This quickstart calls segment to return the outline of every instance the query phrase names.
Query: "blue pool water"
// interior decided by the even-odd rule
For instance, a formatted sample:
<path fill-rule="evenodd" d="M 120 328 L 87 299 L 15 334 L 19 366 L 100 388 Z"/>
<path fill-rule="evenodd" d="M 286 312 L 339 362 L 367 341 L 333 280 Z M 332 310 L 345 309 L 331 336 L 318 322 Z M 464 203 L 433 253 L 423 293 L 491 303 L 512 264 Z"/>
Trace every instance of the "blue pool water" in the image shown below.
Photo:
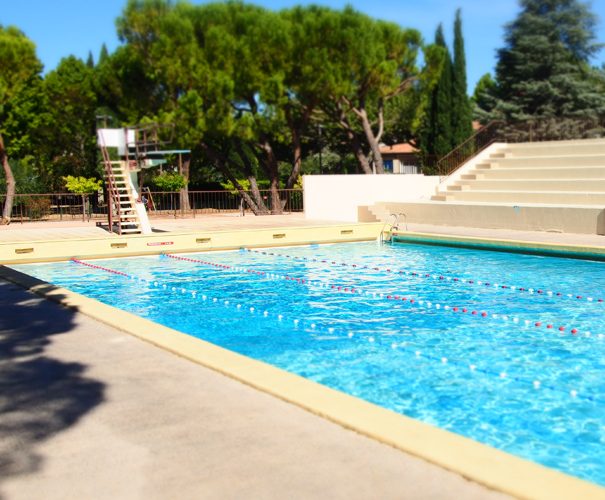
<path fill-rule="evenodd" d="M 553 468 L 605 485 L 605 301 L 605 263 L 418 245 L 379 246 L 375 242 L 181 255 L 189 261 L 163 256 L 13 266 L 29 274 L 99 300 L 390 409 Z"/>

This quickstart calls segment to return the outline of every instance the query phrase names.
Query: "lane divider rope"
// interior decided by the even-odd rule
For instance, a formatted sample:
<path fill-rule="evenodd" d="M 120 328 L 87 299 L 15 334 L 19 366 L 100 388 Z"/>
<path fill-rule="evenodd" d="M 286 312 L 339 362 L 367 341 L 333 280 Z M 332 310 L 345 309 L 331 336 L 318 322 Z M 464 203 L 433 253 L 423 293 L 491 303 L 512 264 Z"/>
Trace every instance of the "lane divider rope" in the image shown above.
<path fill-rule="evenodd" d="M 491 376 L 502 380 L 509 379 L 531 386 L 537 390 L 541 388 L 576 398 L 599 403 L 605 403 L 605 401 L 588 394 L 582 393 L 574 389 L 564 389 L 536 380 L 530 381 L 526 378 L 513 375 L 505 371 L 500 372 L 481 367 L 474 363 L 444 356 L 437 356 L 425 353 L 419 350 L 421 346 L 415 343 L 416 349 L 413 354 L 418 359 L 426 359 L 444 365 L 450 364 L 461 368 Z M 195 290 L 188 290 L 184 288 L 171 287 L 156 280 L 149 280 L 106 267 L 89 263 L 72 257 L 72 262 L 94 269 L 121 276 L 130 280 L 147 283 L 151 285 L 183 294 L 187 294 L 194 298 L 198 297 L 205 301 L 211 299 L 210 302 L 218 303 L 219 299 Z M 310 330 L 316 334 L 322 332 L 345 337 L 352 338 L 355 333 L 330 326 L 319 330 L 315 323 L 307 322 Z M 285 320 L 285 316 L 281 314 L 272 314 L 263 309 L 262 317 L 268 319 L 276 316 L 279 321 Z M 408 340 L 400 344 L 394 343 L 390 344 L 392 349 L 401 351 L 401 347 L 408 347 L 413 343 Z M 228 300 L 223 300 L 221 306 L 234 307 L 238 310 L 246 310 L 239 304 L 233 304 Z M 179 260 L 198 262 L 198 260 L 167 254 L 163 255 L 174 257 Z M 233 267 L 207 262 L 214 267 L 226 269 Z M 260 313 L 259 309 L 252 307 L 248 308 L 250 314 Z M 300 320 L 294 318 L 292 322 L 297 329 L 301 324 Z M 372 343 L 376 342 L 374 336 L 369 336 L 365 339 Z"/>
<path fill-rule="evenodd" d="M 566 294 L 538 288 L 521 287 L 513 285 L 494 283 L 488 281 L 462 278 L 458 277 L 444 276 L 438 273 L 430 272 L 421 272 L 405 270 L 394 270 L 387 268 L 347 263 L 324 259 L 317 259 L 304 256 L 295 256 L 283 253 L 262 251 L 244 248 L 245 251 L 252 253 L 287 258 L 295 260 L 301 260 L 331 265 L 345 266 L 360 269 L 369 269 L 375 271 L 397 274 L 402 274 L 422 278 L 432 278 L 436 280 L 456 283 L 490 287 L 495 289 L 508 290 L 559 298 L 574 298 L 578 300 L 585 300 L 590 303 L 605 303 L 603 298 L 596 299 L 585 294 Z"/>
<path fill-rule="evenodd" d="M 286 275 L 273 274 L 248 268 L 215 263 L 204 260 L 164 253 L 163 256 L 176 260 L 199 263 L 221 269 L 243 272 L 253 275 L 264 276 L 273 279 L 281 279 L 302 285 L 314 285 L 323 288 L 328 288 L 337 293 L 352 294 L 361 294 L 383 299 L 405 302 L 418 306 L 433 307 L 437 310 L 448 311 L 455 313 L 466 313 L 475 318 L 488 318 L 505 322 L 511 321 L 516 324 L 522 322 L 527 326 L 533 324 L 534 327 L 544 327 L 549 330 L 556 330 L 562 333 L 568 331 L 575 336 L 580 332 L 577 327 L 557 326 L 553 323 L 541 320 L 522 320 L 518 317 L 505 314 L 491 313 L 467 307 L 445 305 L 400 294 L 380 292 L 370 292 L 354 286 L 342 286 L 314 280 L 307 280 Z M 586 331 L 584 335 L 589 338 L 593 333 Z"/>

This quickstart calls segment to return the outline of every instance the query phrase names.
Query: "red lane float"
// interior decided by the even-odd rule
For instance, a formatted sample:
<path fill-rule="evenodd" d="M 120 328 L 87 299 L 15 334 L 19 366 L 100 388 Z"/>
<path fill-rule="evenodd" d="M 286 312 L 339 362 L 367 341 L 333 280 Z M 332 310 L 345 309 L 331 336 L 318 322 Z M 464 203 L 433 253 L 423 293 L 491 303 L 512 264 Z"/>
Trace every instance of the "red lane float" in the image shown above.
<path fill-rule="evenodd" d="M 218 264 L 203 260 L 184 257 L 166 253 L 165 256 L 178 260 L 204 264 L 222 269 L 237 270 L 265 277 L 266 273 L 249 268 L 237 268 L 233 266 Z M 400 297 L 399 295 L 369 292 L 365 293 L 375 296 L 379 296 L 388 300 L 398 300 L 404 302 L 409 301 L 410 304 L 416 304 L 417 302 L 430 304 L 430 301 L 420 301 L 414 298 Z M 326 284 L 326 287 L 336 292 L 345 293 L 355 293 L 364 294 L 359 288 L 351 287 L 345 287 L 332 284 Z M 286 275 L 281 275 L 271 274 L 270 277 L 272 276 L 299 284 L 314 284 L 322 286 L 323 282 L 315 282 L 293 277 Z M 442 307 L 446 311 L 451 310 L 454 312 L 460 312 L 465 313 L 469 310 L 465 307 L 461 309 L 457 306 L 450 307 L 448 304 Z M 491 316 L 485 311 L 480 312 L 473 310 L 470 315 L 485 318 Z M 492 315 L 493 319 L 507 317 L 506 315 Z M 537 327 L 542 326 L 542 322 L 538 321 L 533 324 Z M 571 331 L 574 335 L 578 333 L 578 329 L 574 328 Z M 435 309 L 440 309 L 442 304 L 435 304 Z M 565 331 L 565 327 L 562 326 L 558 328 L 561 332 Z M 531 324 L 531 321 L 525 320 L 526 325 Z"/>
<path fill-rule="evenodd" d="M 129 277 L 129 275 L 123 272 L 115 270 L 101 266 L 88 263 L 72 257 L 71 261 L 85 266 L 90 268 L 102 270 L 110 273 L 126 277 Z"/>
<path fill-rule="evenodd" d="M 403 274 L 427 278 L 432 276 L 441 281 L 447 280 L 449 278 L 433 273 L 420 273 L 412 271 L 398 270 L 400 271 L 394 271 L 385 268 L 373 267 L 372 270 L 383 272 Z M 258 254 L 282 257 L 297 260 L 303 260 L 311 262 L 319 262 L 329 264 L 329 261 L 309 258 L 304 256 L 294 256 L 286 254 L 247 249 L 245 251 Z M 561 292 L 546 292 L 540 289 L 536 290 L 531 288 L 517 287 L 510 285 L 500 285 L 500 289 L 508 289 L 514 291 L 528 292 L 532 293 L 535 292 L 540 295 L 545 295 L 560 297 L 565 297 Z M 488 286 L 492 286 L 492 283 L 479 280 L 467 279 L 456 277 L 452 277 L 448 280 L 455 282 Z M 595 302 L 604 303 L 604 298 L 595 299 L 581 295 L 575 295 L 576 299 L 580 300 L 584 299 L 591 303 Z M 345 266 L 349 266 L 359 269 L 368 269 L 368 266 L 363 266 L 356 264 L 340 263 L 333 261 L 330 263 Z M 568 298 L 573 298 L 574 294 L 568 294 Z"/>

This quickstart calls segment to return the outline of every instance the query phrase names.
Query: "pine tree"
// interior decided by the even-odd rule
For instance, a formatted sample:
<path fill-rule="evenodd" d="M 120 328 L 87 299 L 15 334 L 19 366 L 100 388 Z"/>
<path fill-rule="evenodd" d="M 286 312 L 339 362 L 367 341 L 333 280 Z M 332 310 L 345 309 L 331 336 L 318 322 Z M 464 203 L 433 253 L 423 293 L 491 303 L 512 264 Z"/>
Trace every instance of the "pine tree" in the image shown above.
<path fill-rule="evenodd" d="M 473 110 L 473 118 L 482 122 L 486 122 L 489 121 L 490 115 L 495 105 L 495 101 L 493 97 L 496 91 L 496 83 L 491 74 L 492 73 L 486 73 L 477 82 L 473 95 L 470 100 Z"/>
<path fill-rule="evenodd" d="M 579 117 L 594 117 L 605 112 L 605 95 L 593 85 L 595 71 L 589 67 L 589 59 L 599 51 L 602 45 L 595 43 L 596 17 L 590 10 L 588 5 L 575 0 L 520 0 L 521 11 L 515 20 L 505 26 L 505 46 L 498 51 L 498 61 L 496 71 L 496 86 L 493 96 L 497 100 L 492 116 L 515 120 L 535 118 L 572 116 Z"/>
<path fill-rule="evenodd" d="M 86 63 L 87 67 L 92 68 L 94 68 L 95 64 L 94 63 L 94 59 L 93 55 L 91 51 L 89 51 Z"/>
<path fill-rule="evenodd" d="M 101 48 L 98 62 L 101 63 L 105 61 L 109 56 L 109 53 L 105 43 L 103 43 Z"/>
<path fill-rule="evenodd" d="M 452 148 L 460 144 L 472 134 L 472 112 L 470 102 L 467 93 L 466 62 L 465 59 L 464 42 L 462 32 L 462 25 L 460 8 L 456 13 L 454 28 L 454 53 L 452 79 L 452 108 L 451 112 L 452 126 Z"/>

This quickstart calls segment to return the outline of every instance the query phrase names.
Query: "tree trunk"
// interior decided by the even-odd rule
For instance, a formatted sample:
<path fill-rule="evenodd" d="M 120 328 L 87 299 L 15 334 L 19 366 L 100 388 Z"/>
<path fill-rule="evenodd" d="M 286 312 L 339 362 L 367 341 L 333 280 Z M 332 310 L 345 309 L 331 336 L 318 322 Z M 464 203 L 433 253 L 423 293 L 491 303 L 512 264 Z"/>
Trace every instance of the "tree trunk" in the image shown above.
<path fill-rule="evenodd" d="M 357 160 L 359 165 L 365 174 L 373 174 L 373 171 L 369 161 L 363 149 L 359 140 L 353 131 L 347 131 L 347 136 L 349 140 L 349 144 L 351 149 Z"/>
<path fill-rule="evenodd" d="M 290 174 L 287 180 L 285 188 L 291 190 L 296 183 L 302 167 L 302 149 L 300 133 L 296 127 L 292 127 L 291 130 L 292 136 L 293 158 L 292 165 L 292 169 Z"/>
<path fill-rule="evenodd" d="M 253 212 L 257 215 L 268 215 L 269 211 L 264 201 L 258 185 L 256 177 L 250 174 L 247 178 L 250 184 L 250 192 L 252 196 L 255 201 L 257 207 L 257 212 Z"/>
<path fill-rule="evenodd" d="M 179 174 L 183 176 L 187 182 L 184 188 L 180 189 L 180 206 L 182 211 L 188 211 L 191 209 L 189 199 L 188 185 L 190 169 L 190 156 L 184 161 L 182 161 L 182 157 L 183 156 L 179 155 Z"/>
<path fill-rule="evenodd" d="M 250 186 L 250 192 L 255 202 L 256 209 L 252 208 L 255 215 L 269 215 L 269 210 L 264 201 L 258 185 L 257 180 L 252 167 L 250 164 L 248 155 L 243 146 L 242 142 L 236 141 L 234 146 L 235 152 L 239 157 L 242 167 Z"/>
<path fill-rule="evenodd" d="M 358 109 L 360 110 L 355 109 L 354 111 L 360 120 L 368 143 L 371 149 L 373 157 L 376 174 L 384 174 L 384 166 L 379 144 L 382 133 L 383 123 L 382 116 L 382 112 L 379 113 L 379 132 L 375 136 L 370 123 L 365 108 Z"/>
<path fill-rule="evenodd" d="M 367 156 L 364 152 L 358 137 L 350 123 L 345 110 L 342 107 L 341 102 L 338 102 L 335 109 L 330 110 L 328 114 L 333 116 L 340 127 L 344 130 L 351 150 L 357 160 L 359 165 L 365 174 L 372 174 L 373 172 Z"/>
<path fill-rule="evenodd" d="M 256 184 L 256 180 L 253 176 L 249 176 L 248 179 L 254 179 L 254 183 L 255 189 L 252 190 L 253 193 L 261 203 L 257 203 L 237 180 L 228 167 L 226 158 L 216 149 L 205 143 L 200 144 L 210 159 L 213 160 L 219 169 L 234 186 L 242 198 L 250 208 L 255 215 L 265 215 L 269 212 L 262 202 L 262 198 Z"/>
<path fill-rule="evenodd" d="M 12 211 L 14 200 L 16 185 L 13 173 L 8 161 L 8 157 L 5 149 L 2 135 L 0 133 L 0 159 L 5 173 L 6 181 L 6 197 L 3 209 L 2 218 L 0 222 L 0 225 L 6 225 L 10 224 Z"/>
<path fill-rule="evenodd" d="M 279 180 L 278 163 L 271 145 L 267 139 L 264 139 L 260 146 L 265 153 L 265 169 L 270 181 L 271 203 L 271 213 L 275 215 L 284 213 L 283 212 L 279 194 Z"/>

